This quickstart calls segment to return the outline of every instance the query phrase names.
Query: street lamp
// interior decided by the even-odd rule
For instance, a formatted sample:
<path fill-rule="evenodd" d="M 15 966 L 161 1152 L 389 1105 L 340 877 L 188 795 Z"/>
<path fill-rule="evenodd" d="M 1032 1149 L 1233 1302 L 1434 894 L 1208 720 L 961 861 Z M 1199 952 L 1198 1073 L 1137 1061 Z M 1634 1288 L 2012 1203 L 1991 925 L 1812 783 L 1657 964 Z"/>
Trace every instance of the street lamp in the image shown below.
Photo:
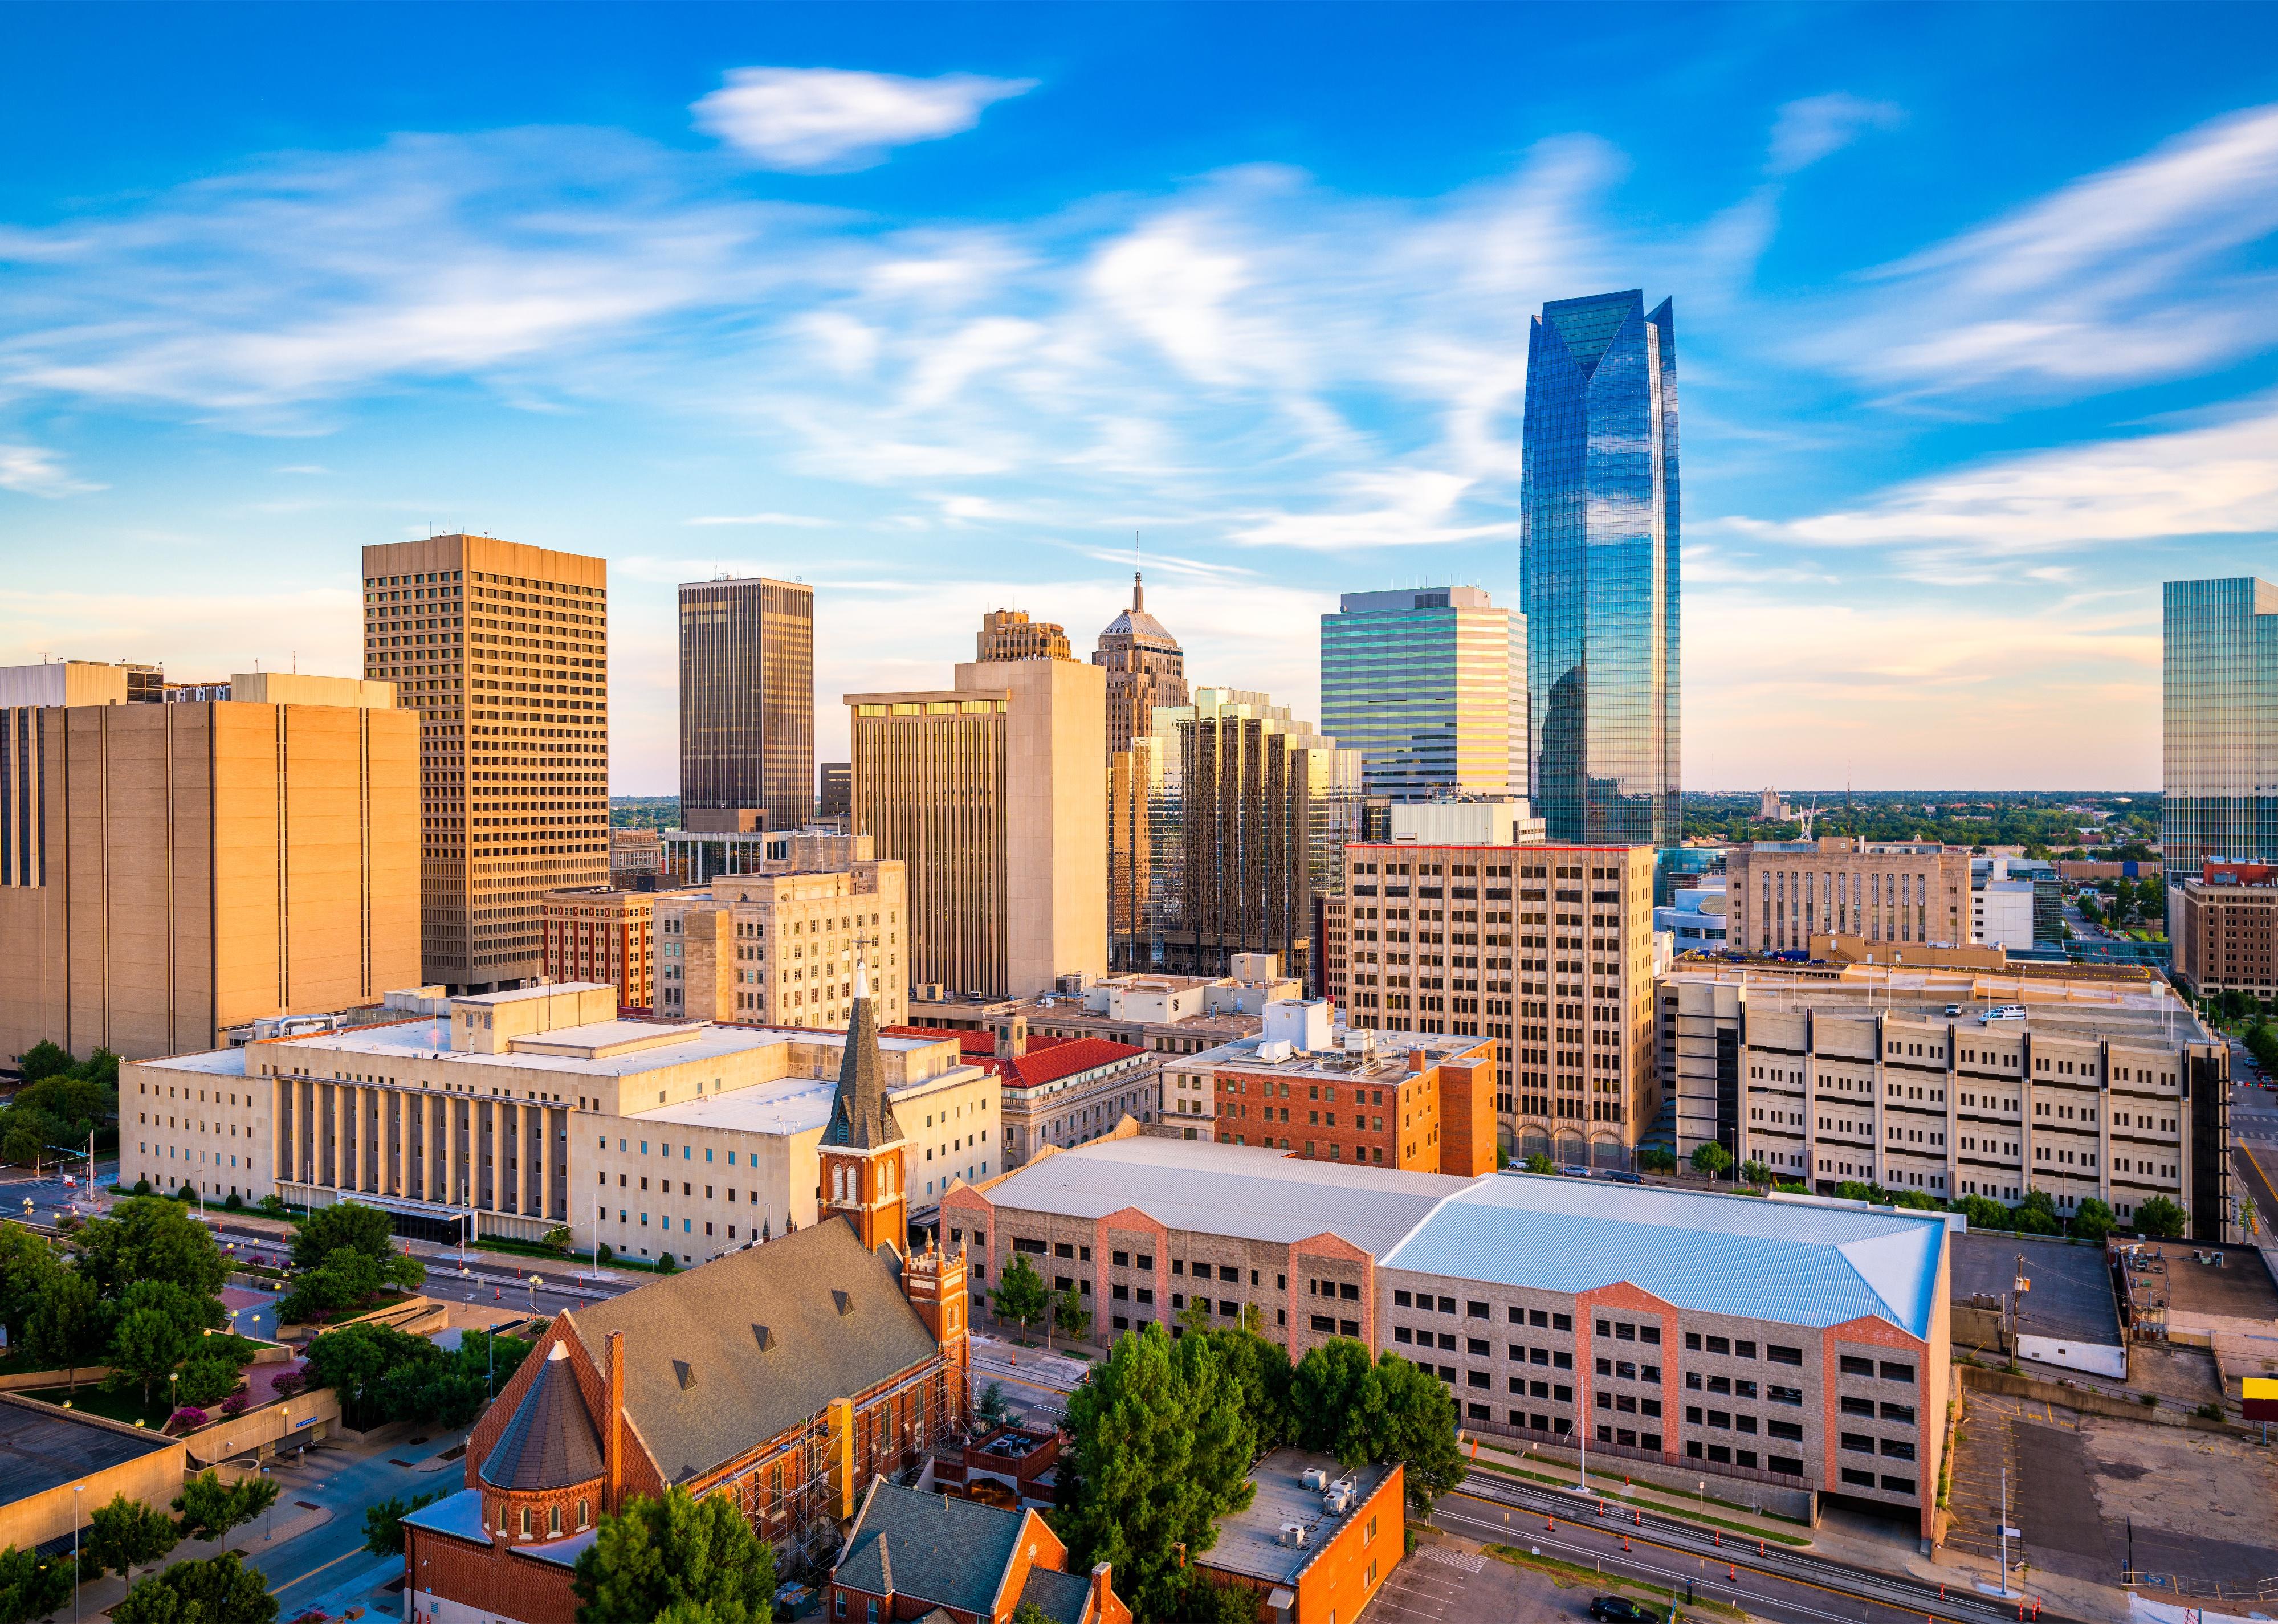
<path fill-rule="evenodd" d="M 73 1559 L 74 1578 L 74 1620 L 77 1624 L 80 1619 L 80 1502 L 78 1496 L 84 1491 L 85 1484 L 74 1484 L 73 1488 Z"/>

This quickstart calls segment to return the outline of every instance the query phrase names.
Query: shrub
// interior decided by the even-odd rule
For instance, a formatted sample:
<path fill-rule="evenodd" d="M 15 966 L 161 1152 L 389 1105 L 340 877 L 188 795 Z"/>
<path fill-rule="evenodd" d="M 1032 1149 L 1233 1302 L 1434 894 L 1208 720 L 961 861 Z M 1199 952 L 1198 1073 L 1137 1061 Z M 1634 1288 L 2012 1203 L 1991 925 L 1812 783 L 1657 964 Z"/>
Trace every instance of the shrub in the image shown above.
<path fill-rule="evenodd" d="M 612 1247 L 604 1243 L 597 1246 L 595 1255 L 597 1263 L 603 1264 L 614 1262 L 615 1255 Z"/>
<path fill-rule="evenodd" d="M 2204 1419 L 2219 1422 L 2225 1419 L 2225 1411 L 2219 1403 L 2208 1402 L 2201 1405 L 2194 1411 L 2194 1414 Z"/>
<path fill-rule="evenodd" d="M 138 1178 L 134 1188 L 133 1193 L 137 1196 L 148 1196 L 152 1190 L 148 1178 Z"/>
<path fill-rule="evenodd" d="M 220 1414 L 226 1418 L 233 1418 L 244 1413 L 250 1406 L 249 1395 L 242 1391 L 233 1393 L 222 1400 L 219 1408 Z"/>
<path fill-rule="evenodd" d="M 166 1431 L 179 1433 L 195 1430 L 208 1425 L 211 1418 L 204 1409 L 187 1406 L 176 1410 L 166 1423 Z"/>
<path fill-rule="evenodd" d="M 242 1210 L 244 1205 L 241 1196 L 233 1189 L 227 1197 L 224 1204 L 225 1209 L 231 1212 L 238 1212 Z"/>
<path fill-rule="evenodd" d="M 658 1272 L 669 1274 L 674 1272 L 677 1266 L 674 1254 L 669 1250 L 661 1254 L 657 1264 Z"/>
<path fill-rule="evenodd" d="M 279 1398 L 292 1398 L 305 1391 L 309 1384 L 309 1377 L 304 1370 L 295 1368 L 281 1374 L 272 1382 L 272 1390 Z"/>
<path fill-rule="evenodd" d="M 2156 1393 L 2146 1392 L 2138 1395 L 2138 1402 L 2146 1408 L 2157 1408 L 2159 1399 Z"/>

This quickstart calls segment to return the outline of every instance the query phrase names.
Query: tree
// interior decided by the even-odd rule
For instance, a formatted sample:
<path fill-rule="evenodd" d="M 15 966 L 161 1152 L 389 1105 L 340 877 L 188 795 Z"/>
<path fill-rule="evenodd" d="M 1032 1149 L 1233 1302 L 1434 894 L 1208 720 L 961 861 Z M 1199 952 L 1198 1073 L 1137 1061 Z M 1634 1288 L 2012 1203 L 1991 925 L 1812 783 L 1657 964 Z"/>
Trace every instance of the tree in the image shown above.
<path fill-rule="evenodd" d="M 1005 1393 L 1001 1382 L 992 1379 L 986 1384 L 975 1403 L 975 1420 L 986 1430 L 1009 1423 L 1014 1417 L 1014 1409 Z"/>
<path fill-rule="evenodd" d="M 2140 1234 L 2156 1239 L 2175 1239 L 2182 1236 L 2187 1216 L 2180 1205 L 2164 1196 L 2155 1195 L 2139 1205 L 2136 1212 L 2136 1228 Z"/>
<path fill-rule="evenodd" d="M 578 1624 L 652 1624 L 677 1605 L 707 1609 L 715 1624 L 770 1624 L 776 1579 L 773 1548 L 755 1536 L 728 1495 L 693 1500 L 684 1488 L 674 1486 L 661 1498 L 633 1497 L 618 1514 L 601 1518 L 594 1541 L 578 1557 L 571 1584 L 579 1602 Z"/>
<path fill-rule="evenodd" d="M 240 1554 L 232 1551 L 207 1559 L 178 1562 L 135 1584 L 111 1612 L 111 1624 L 274 1624 L 279 1606 L 261 1571 L 243 1566 Z"/>
<path fill-rule="evenodd" d="M 97 1574 L 109 1571 L 128 1578 L 134 1568 L 161 1560 L 183 1537 L 173 1520 L 159 1511 L 121 1494 L 92 1513 L 81 1547 L 86 1566 Z"/>
<path fill-rule="evenodd" d="M 351 1324 L 318 1335 L 310 1346 L 306 1360 L 312 1384 L 334 1389 L 349 1424 L 362 1430 L 394 1418 L 383 1399 L 392 1386 L 399 1394 L 405 1388 L 400 1372 L 442 1362 L 443 1353 L 432 1344 L 392 1326 L 364 1322 Z"/>
<path fill-rule="evenodd" d="M 4 1327 L 11 1349 L 21 1346 L 31 1315 L 47 1294 L 50 1285 L 63 1265 L 48 1240 L 19 1222 L 0 1220 L 0 1327 Z"/>
<path fill-rule="evenodd" d="M 11 1546 L 0 1552 L 0 1624 L 22 1624 L 53 1614 L 71 1598 L 74 1582 L 73 1568 L 67 1559 L 42 1560 L 34 1551 Z"/>
<path fill-rule="evenodd" d="M 113 1332 L 110 1352 L 114 1383 L 122 1385 L 140 1381 L 144 1404 L 149 1404 L 153 1384 L 172 1371 L 188 1353 L 193 1338 L 187 1329 L 158 1308 L 141 1307 L 121 1315 Z"/>
<path fill-rule="evenodd" d="M 1716 1141 L 1708 1141 L 1697 1147 L 1690 1159 L 1696 1172 L 1714 1179 L 1731 1169 L 1735 1160 L 1731 1153 Z"/>
<path fill-rule="evenodd" d="M 990 1293 L 992 1311 L 999 1320 L 1016 1323 L 1024 1330 L 1046 1313 L 1048 1293 L 1043 1281 L 1024 1254 L 1015 1254 Z"/>
<path fill-rule="evenodd" d="M 265 1512 L 279 1496 L 280 1484 L 265 1475 L 247 1478 L 225 1485 L 215 1470 L 210 1468 L 189 1481 L 171 1505 L 180 1514 L 180 1529 L 184 1538 L 226 1541 L 228 1532 Z"/>
<path fill-rule="evenodd" d="M 438 1490 L 409 1498 L 393 1497 L 368 1508 L 364 1517 L 365 1539 L 363 1549 L 376 1556 L 399 1556 L 404 1549 L 403 1519 L 409 1514 L 443 1498 L 444 1491 Z"/>
<path fill-rule="evenodd" d="M 1180 1546 L 1189 1559 L 1212 1546 L 1219 1517 L 1248 1506 L 1255 1491 L 1248 1474 L 1256 1454 L 1256 1432 L 1211 1338 L 1193 1335 L 1175 1341 L 1152 1323 L 1140 1332 L 1118 1338 L 1106 1359 L 1066 1401 L 1066 1423 L 1074 1441 L 1059 1463 L 1059 1526 L 1071 1550 L 1070 1571 L 1082 1572 L 1101 1560 L 1113 1564 L 1119 1591 L 1142 1618 L 1166 1617 L 1180 1584 Z"/>
<path fill-rule="evenodd" d="M 1527 1172 L 1539 1175 L 1555 1175 L 1557 1170 L 1550 1157 L 1540 1151 L 1528 1154 L 1525 1159 L 1524 1167 Z"/>
<path fill-rule="evenodd" d="M 1053 1620 L 1036 1603 L 1023 1600 L 1015 1609 L 1010 1624 L 1053 1624 Z"/>
<path fill-rule="evenodd" d="M 31 1311 L 26 1328 L 26 1347 L 38 1364 L 68 1369 L 67 1384 L 75 1397 L 77 1368 L 96 1357 L 105 1344 L 106 1317 L 96 1285 L 80 1270 L 58 1266 L 47 1277 L 42 1298 Z"/>
<path fill-rule="evenodd" d="M 296 1272 L 331 1265 L 336 1252 L 344 1247 L 378 1262 L 401 1254 L 394 1243 L 393 1220 L 386 1210 L 350 1200 L 311 1210 L 289 1237 L 292 1262 Z"/>
<path fill-rule="evenodd" d="M 1961 1197 L 1957 1206 L 1972 1227 L 1999 1230 L 2010 1228 L 2010 1209 L 1991 1198 L 1977 1193 Z"/>
<path fill-rule="evenodd" d="M 554 1256 L 566 1258 L 571 1255 L 574 1243 L 571 1231 L 566 1226 L 556 1226 L 546 1231 L 539 1243 Z"/>
<path fill-rule="evenodd" d="M 278 1301 L 279 1321 L 306 1323 L 363 1305 L 388 1289 L 412 1290 L 424 1281 L 424 1267 L 417 1258 L 387 1247 L 376 1253 L 361 1246 L 344 1244 L 334 1247 L 320 1263 L 297 1272 L 293 1291 Z"/>
<path fill-rule="evenodd" d="M 2103 1241 L 2117 1225 L 2116 1217 L 2109 1205 L 2096 1197 L 2082 1199 L 2078 1204 L 2072 1220 L 2072 1232 L 2078 1237 L 2094 1241 Z"/>
<path fill-rule="evenodd" d="M 2011 1213 L 2011 1224 L 2020 1233 L 2052 1235 L 2060 1232 L 2060 1225 L 2052 1200 L 2045 1191 L 2032 1189 Z"/>
<path fill-rule="evenodd" d="M 18 1069 L 25 1086 L 34 1084 L 49 1077 L 71 1073 L 76 1064 L 69 1052 L 50 1040 L 42 1040 L 18 1057 Z"/>
<path fill-rule="evenodd" d="M 1678 1161 L 1673 1150 L 1663 1147 L 1654 1146 L 1642 1148 L 1639 1154 L 1639 1165 L 1643 1171 L 1660 1173 L 1673 1173 L 1677 1170 Z M 1543 1157 L 1544 1171 L 1553 1170 L 1548 1157 Z"/>
<path fill-rule="evenodd" d="M 1295 1437 L 1289 1398 L 1294 1371 L 1285 1347 L 1262 1335 L 1262 1317 L 1260 1323 L 1223 1328 L 1204 1332 L 1240 1397 L 1257 1435 L 1255 1447 L 1261 1454 Z"/>
<path fill-rule="evenodd" d="M 172 1282 L 207 1300 L 218 1294 L 230 1268 L 210 1231 L 190 1216 L 178 1202 L 157 1197 L 138 1196 L 117 1202 L 109 1216 L 88 1223 L 72 1240 L 80 1265 L 106 1297 L 114 1300 L 136 1282 Z"/>
<path fill-rule="evenodd" d="M 1296 1369 L 1292 1384 L 1292 1404 L 1301 1447 L 1331 1454 L 1346 1466 L 1399 1461 L 1403 1465 L 1408 1500 L 1419 1515 L 1428 1511 L 1434 1500 L 1463 1480 L 1466 1471 L 1456 1439 L 1455 1402 L 1441 1382 L 1422 1368 L 1388 1351 L 1372 1364 L 1362 1343 L 1337 1338 L 1311 1349 Z"/>
<path fill-rule="evenodd" d="M 1086 1307 L 1077 1289 L 1073 1285 L 1056 1296 L 1052 1307 L 1052 1319 L 1060 1334 L 1071 1341 L 1081 1341 L 1089 1336 L 1093 1320 L 1092 1311 Z"/>
<path fill-rule="evenodd" d="M 1742 1164 L 1739 1173 L 1741 1179 L 1750 1184 L 1762 1186 L 1770 1184 L 1774 1177 L 1768 1164 L 1759 1160 L 1752 1159 Z"/>

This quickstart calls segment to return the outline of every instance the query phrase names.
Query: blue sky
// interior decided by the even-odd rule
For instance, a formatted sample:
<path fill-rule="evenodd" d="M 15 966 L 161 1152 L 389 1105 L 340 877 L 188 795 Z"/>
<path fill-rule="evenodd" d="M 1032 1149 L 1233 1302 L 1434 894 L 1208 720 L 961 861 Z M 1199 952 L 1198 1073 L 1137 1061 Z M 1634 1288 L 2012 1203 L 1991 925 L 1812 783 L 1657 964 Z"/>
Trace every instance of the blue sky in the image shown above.
<path fill-rule="evenodd" d="M 2159 582 L 2180 575 L 2278 571 L 2278 11 L 2267 7 L 589 6 L 10 7 L 0 111 L 0 657 L 159 658 L 180 678 L 265 664 L 355 669 L 358 546 L 457 527 L 607 556 L 613 591 L 613 789 L 672 789 L 672 584 L 722 568 L 801 576 L 817 585 L 819 750 L 843 744 L 840 691 L 937 682 L 999 603 L 1064 622 L 1084 648 L 1123 599 L 1133 531 L 1145 542 L 1150 606 L 1186 644 L 1190 675 L 1317 707 L 1316 617 L 1342 590 L 1472 582 L 1513 601 L 1525 322 L 1543 300 L 1630 286 L 1676 300 L 1683 422 L 1687 787 L 2150 787 L 2159 781 Z"/>

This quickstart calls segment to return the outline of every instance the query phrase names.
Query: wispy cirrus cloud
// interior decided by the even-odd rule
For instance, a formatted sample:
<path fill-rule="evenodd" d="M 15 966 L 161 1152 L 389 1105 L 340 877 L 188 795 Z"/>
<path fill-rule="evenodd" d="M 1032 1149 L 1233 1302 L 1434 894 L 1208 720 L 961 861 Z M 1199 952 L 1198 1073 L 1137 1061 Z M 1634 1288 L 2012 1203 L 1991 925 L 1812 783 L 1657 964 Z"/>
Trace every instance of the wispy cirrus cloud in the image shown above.
<path fill-rule="evenodd" d="M 1036 82 L 956 72 L 929 79 L 829 68 L 751 67 L 730 70 L 724 84 L 693 104 L 697 124 L 759 164 L 782 171 L 827 172 L 861 169 L 883 162 L 893 148 L 944 138 L 974 127 L 987 106 L 1031 90 Z"/>
<path fill-rule="evenodd" d="M 1963 395 L 1989 387 L 2071 393 L 2195 373 L 2278 342 L 2278 278 L 2243 252 L 2278 233 L 2278 105 L 2216 118 L 2134 160 L 2083 178 L 1999 220 L 1872 272 L 1859 311 L 1839 315 L 1806 349 L 1825 363 L 1904 394 Z"/>
<path fill-rule="evenodd" d="M 1904 121 L 1904 111 L 1895 103 L 1866 99 L 1846 92 L 1836 92 L 1800 99 L 1782 106 L 1771 133 L 1767 167 L 1773 175 L 1791 175 L 1843 149 L 1870 130 L 1891 130 Z"/>
<path fill-rule="evenodd" d="M 27 444 L 0 443 L 0 489 L 50 499 L 93 492 L 105 488 L 102 484 L 76 477 L 69 472 L 59 454 L 45 447 Z"/>

